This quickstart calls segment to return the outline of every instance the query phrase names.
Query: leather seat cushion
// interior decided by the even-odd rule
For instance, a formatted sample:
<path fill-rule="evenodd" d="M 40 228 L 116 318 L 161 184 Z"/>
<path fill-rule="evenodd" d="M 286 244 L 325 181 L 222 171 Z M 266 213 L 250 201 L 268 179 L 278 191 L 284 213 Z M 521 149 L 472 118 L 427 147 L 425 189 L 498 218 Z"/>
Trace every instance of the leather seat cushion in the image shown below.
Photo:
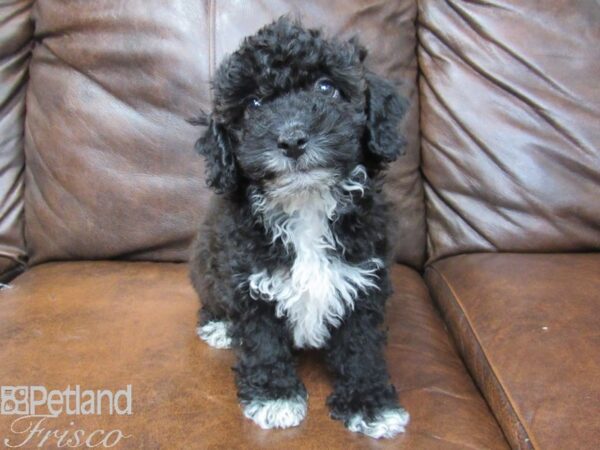
<path fill-rule="evenodd" d="M 309 391 L 309 416 L 299 428 L 285 430 L 263 431 L 243 417 L 234 391 L 234 351 L 213 349 L 197 339 L 195 332 L 197 301 L 182 264 L 138 262 L 71 262 L 42 264 L 16 278 L 11 287 L 0 292 L 0 385 L 42 385 L 50 389 L 63 389 L 68 385 L 80 384 L 83 389 L 119 389 L 131 383 L 133 389 L 133 414 L 129 416 L 60 416 L 48 424 L 48 428 L 68 427 L 69 420 L 89 432 L 97 428 L 121 430 L 131 436 L 121 448 L 378 448 L 456 449 L 461 448 L 508 448 L 502 432 L 463 366 L 430 300 L 425 284 L 415 271 L 402 266 L 393 268 L 393 278 L 396 292 L 388 308 L 389 342 L 387 354 L 393 380 L 412 418 L 407 433 L 392 441 L 377 441 L 346 431 L 340 423 L 329 418 L 325 400 L 331 389 L 328 376 L 317 354 L 306 354 L 300 359 L 299 372 Z M 0 434 L 6 436 L 13 416 L 0 416 Z"/>
<path fill-rule="evenodd" d="M 514 448 L 573 449 L 597 449 L 600 441 L 600 326 L 600 254 L 476 254 L 453 257 L 436 263 L 426 271 L 426 278 L 435 300 L 440 306 L 465 360 Z"/>

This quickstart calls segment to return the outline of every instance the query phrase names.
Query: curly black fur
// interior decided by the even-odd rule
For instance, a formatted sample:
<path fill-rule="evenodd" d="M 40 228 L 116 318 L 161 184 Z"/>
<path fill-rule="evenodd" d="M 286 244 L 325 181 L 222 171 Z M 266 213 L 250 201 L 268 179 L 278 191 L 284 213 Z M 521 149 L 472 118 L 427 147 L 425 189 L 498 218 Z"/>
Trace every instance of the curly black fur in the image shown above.
<path fill-rule="evenodd" d="M 299 212 L 286 212 L 275 204 L 271 210 L 267 199 L 277 198 L 282 205 L 303 190 L 320 192 L 315 199 L 329 194 L 334 209 L 326 224 L 335 240 L 326 250 L 326 261 L 335 261 L 347 268 L 357 267 L 366 270 L 368 261 L 383 260 L 386 264 L 372 266 L 373 286 L 356 286 L 352 307 L 346 307 L 338 322 L 326 322 L 324 351 L 336 381 L 328 402 L 334 418 L 347 422 L 358 413 L 372 421 L 382 411 L 399 407 L 395 390 L 390 382 L 382 352 L 385 338 L 382 326 L 385 302 L 391 291 L 386 266 L 390 259 L 387 230 L 391 221 L 381 191 L 381 171 L 402 153 L 404 142 L 396 128 L 407 107 L 392 85 L 364 68 L 366 50 L 354 39 L 347 42 L 324 38 L 320 30 L 308 30 L 284 17 L 245 39 L 240 48 L 221 63 L 214 80 L 214 109 L 198 122 L 208 127 L 196 147 L 206 160 L 207 182 L 219 195 L 214 198 L 191 254 L 191 279 L 202 301 L 200 325 L 220 320 L 231 321 L 230 335 L 240 356 L 235 368 L 239 397 L 243 404 L 257 400 L 306 398 L 306 390 L 294 371 L 294 324 L 278 310 L 278 299 L 266 299 L 252 291 L 251 275 L 261 273 L 269 277 L 290 272 L 300 251 L 276 233 L 269 221 L 284 220 Z M 301 139 L 307 140 L 299 157 L 289 157 L 286 139 Z M 327 175 L 317 179 L 315 173 Z"/>

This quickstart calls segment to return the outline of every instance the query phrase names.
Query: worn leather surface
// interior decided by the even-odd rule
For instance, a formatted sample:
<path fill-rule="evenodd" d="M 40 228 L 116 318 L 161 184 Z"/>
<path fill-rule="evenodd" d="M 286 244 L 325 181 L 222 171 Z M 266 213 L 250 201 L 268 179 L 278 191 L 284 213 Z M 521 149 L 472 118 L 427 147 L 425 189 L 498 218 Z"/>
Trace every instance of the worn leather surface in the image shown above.
<path fill-rule="evenodd" d="M 442 260 L 427 269 L 426 278 L 435 300 L 440 307 L 465 361 L 500 422 L 513 448 L 562 449 L 597 449 L 600 443 L 600 335 L 600 253 L 590 254 L 551 254 L 547 255 L 491 254 L 463 255 Z"/>
<path fill-rule="evenodd" d="M 81 259 L 118 258 L 171 261 L 186 260 L 188 244 L 206 210 L 208 191 L 204 186 L 203 165 L 192 146 L 202 131 L 185 122 L 210 106 L 209 80 L 222 57 L 236 48 L 242 38 L 278 16 L 300 10 L 307 25 L 325 26 L 332 35 L 350 36 L 358 32 L 371 51 L 372 68 L 401 84 L 401 91 L 412 103 L 403 126 L 409 143 L 407 154 L 393 166 L 388 183 L 399 221 L 397 248 L 398 259 L 417 267 L 423 262 L 425 248 L 424 199 L 419 171 L 418 120 L 418 99 L 416 93 L 415 2 L 407 0 L 396 2 L 362 1 L 255 2 L 175 1 L 142 0 L 123 2 L 97 0 L 92 9 L 87 1 L 44 0 L 35 3 L 36 45 L 33 53 L 26 134 L 27 177 L 26 202 L 26 236 L 32 265 L 52 259 Z"/>
<path fill-rule="evenodd" d="M 24 170 L 23 133 L 25 117 L 25 94 L 27 82 L 27 69 L 29 61 L 33 26 L 30 19 L 32 0 L 20 0 L 18 1 L 0 1 L 0 277 L 10 271 L 18 270 L 18 266 L 22 266 L 25 260 L 25 245 L 23 239 L 23 174 Z"/>
<path fill-rule="evenodd" d="M 433 261 L 445 256 L 477 251 L 554 252 L 600 249 L 600 92 L 597 81 L 600 77 L 600 3 L 591 1 L 550 0 L 542 4 L 538 1 L 450 2 L 424 0 L 419 2 L 419 50 L 422 141 L 422 169 L 426 179 L 428 242 L 429 260 Z"/>
<path fill-rule="evenodd" d="M 47 428 L 62 429 L 71 420 L 88 433 L 98 428 L 106 430 L 119 429 L 132 436 L 120 448 L 246 449 L 250 448 L 405 449 L 493 449 L 508 448 L 501 431 L 459 359 L 441 321 L 433 307 L 422 279 L 415 271 L 402 266 L 395 266 L 391 272 L 396 292 L 388 308 L 389 342 L 387 352 L 392 378 L 412 418 L 407 433 L 392 441 L 377 441 L 348 432 L 339 422 L 329 419 L 324 400 L 332 388 L 323 364 L 315 353 L 301 357 L 299 372 L 309 391 L 309 416 L 299 428 L 264 432 L 243 417 L 235 397 L 231 367 L 234 361 L 233 351 L 212 349 L 196 338 L 194 331 L 198 304 L 186 274 L 186 267 L 180 264 L 137 262 L 69 262 L 41 264 L 17 278 L 9 289 L 0 290 L 0 385 L 42 385 L 52 389 L 64 389 L 68 384 L 97 389 L 120 389 L 131 383 L 133 387 L 133 414 L 129 416 L 61 416 L 47 424 Z M 5 437 L 13 416 L 0 416 L 0 435 Z"/>

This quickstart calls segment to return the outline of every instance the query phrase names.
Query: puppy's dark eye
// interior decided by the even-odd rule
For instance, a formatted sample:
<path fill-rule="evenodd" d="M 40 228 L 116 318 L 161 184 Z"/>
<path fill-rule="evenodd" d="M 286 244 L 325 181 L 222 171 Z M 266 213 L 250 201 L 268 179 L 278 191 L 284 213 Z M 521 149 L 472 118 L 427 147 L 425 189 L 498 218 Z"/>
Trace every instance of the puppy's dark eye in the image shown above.
<path fill-rule="evenodd" d="M 262 104 L 262 100 L 255 96 L 252 96 L 247 99 L 247 107 L 250 109 L 259 109 Z"/>
<path fill-rule="evenodd" d="M 315 84 L 315 89 L 321 94 L 333 97 L 338 97 L 339 92 L 331 81 L 331 80 L 324 78 L 318 80 Z"/>

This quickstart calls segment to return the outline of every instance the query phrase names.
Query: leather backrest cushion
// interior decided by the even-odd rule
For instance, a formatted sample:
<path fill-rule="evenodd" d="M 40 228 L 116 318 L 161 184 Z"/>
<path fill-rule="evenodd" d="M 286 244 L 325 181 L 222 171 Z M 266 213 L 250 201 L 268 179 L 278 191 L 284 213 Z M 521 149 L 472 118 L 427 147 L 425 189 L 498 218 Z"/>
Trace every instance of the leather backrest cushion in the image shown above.
<path fill-rule="evenodd" d="M 477 251 L 515 251 L 534 252 L 596 250 L 600 248 L 600 7 L 598 2 L 561 0 L 539 1 L 449 2 L 424 0 L 419 3 L 419 49 L 422 139 L 422 169 L 426 179 L 426 193 L 429 260 L 455 254 Z"/>
<path fill-rule="evenodd" d="M 144 0 L 119 2 L 105 0 L 64 2 L 49 0 L 36 3 L 34 14 L 36 22 L 36 42 L 31 67 L 26 134 L 26 237 L 32 264 L 54 259 L 120 258 L 175 261 L 186 260 L 188 246 L 205 211 L 209 192 L 204 183 L 203 163 L 192 147 L 202 131 L 184 120 L 210 108 L 209 80 L 223 56 L 236 48 L 242 38 L 282 14 L 301 11 L 305 24 L 323 26 L 332 34 L 351 35 L 357 32 L 371 51 L 370 60 L 374 69 L 402 84 L 401 91 L 413 103 L 403 125 L 409 142 L 408 154 L 393 164 L 388 185 L 400 218 L 398 246 L 399 260 L 418 266 L 424 260 L 425 236 L 423 193 L 419 172 L 418 103 L 416 92 L 415 1 L 388 2 L 327 0 L 302 2 L 282 1 L 257 2 L 175 1 Z"/>
<path fill-rule="evenodd" d="M 29 62 L 33 29 L 31 18 L 31 0 L 20 0 L 0 3 L 0 276 L 23 265 L 25 260 L 25 246 L 23 238 L 23 174 L 24 168 L 23 135 L 25 116 L 25 95 L 27 83 L 27 70 Z"/>

